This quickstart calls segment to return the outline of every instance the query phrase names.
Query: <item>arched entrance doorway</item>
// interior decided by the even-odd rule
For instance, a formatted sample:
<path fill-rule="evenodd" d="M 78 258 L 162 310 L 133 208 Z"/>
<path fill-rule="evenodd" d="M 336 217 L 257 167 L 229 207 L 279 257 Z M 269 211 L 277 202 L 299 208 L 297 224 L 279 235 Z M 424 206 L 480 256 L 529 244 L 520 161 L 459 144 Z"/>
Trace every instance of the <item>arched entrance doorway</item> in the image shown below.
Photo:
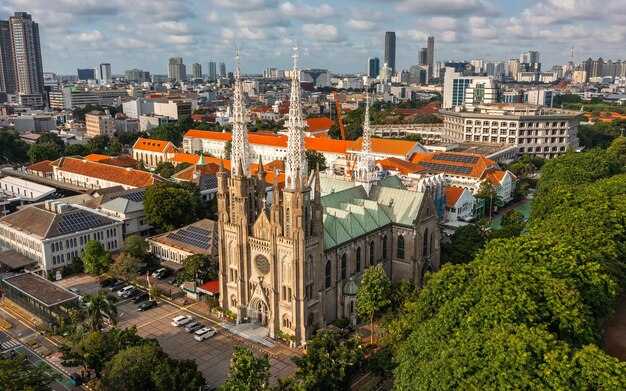
<path fill-rule="evenodd" d="M 250 305 L 249 310 L 250 320 L 254 322 L 263 326 L 267 326 L 269 319 L 269 308 L 267 304 L 262 300 L 257 298 L 252 301 Z"/>

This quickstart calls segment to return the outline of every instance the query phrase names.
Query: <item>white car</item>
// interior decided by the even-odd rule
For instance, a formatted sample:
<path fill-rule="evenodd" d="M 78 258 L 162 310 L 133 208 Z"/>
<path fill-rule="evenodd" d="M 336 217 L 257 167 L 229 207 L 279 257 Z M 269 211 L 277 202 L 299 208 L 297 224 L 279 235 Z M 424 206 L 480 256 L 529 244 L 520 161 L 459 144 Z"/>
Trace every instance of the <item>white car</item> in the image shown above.
<path fill-rule="evenodd" d="M 203 341 L 215 335 L 216 334 L 216 330 L 210 327 L 206 326 L 198 330 L 194 333 L 194 339 L 198 341 Z"/>
<path fill-rule="evenodd" d="M 135 289 L 135 287 L 131 285 L 130 285 L 123 288 L 117 292 L 117 296 L 120 297 L 125 297 L 131 290 Z"/>
<path fill-rule="evenodd" d="M 171 324 L 176 327 L 180 327 L 185 325 L 193 320 L 193 318 L 187 315 L 182 315 L 174 318 L 172 320 Z"/>

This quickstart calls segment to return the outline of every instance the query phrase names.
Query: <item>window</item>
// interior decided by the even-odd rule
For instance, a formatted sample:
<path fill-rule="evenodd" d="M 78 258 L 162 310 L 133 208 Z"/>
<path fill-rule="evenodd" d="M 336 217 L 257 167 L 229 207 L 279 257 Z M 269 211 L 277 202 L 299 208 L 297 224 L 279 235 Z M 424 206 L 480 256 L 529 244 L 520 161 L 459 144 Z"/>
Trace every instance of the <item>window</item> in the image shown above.
<path fill-rule="evenodd" d="M 356 251 L 356 273 L 359 273 L 361 270 L 361 249 L 359 246 Z"/>
<path fill-rule="evenodd" d="M 342 256 L 341 261 L 341 278 L 344 279 L 346 278 L 347 258 L 347 256 L 345 252 Z"/>
<path fill-rule="evenodd" d="M 369 245 L 369 263 L 371 266 L 374 265 L 374 257 L 375 259 L 374 253 L 375 248 L 374 241 L 371 241 Z"/>
<path fill-rule="evenodd" d="M 403 235 L 399 235 L 397 241 L 397 258 L 402 259 L 404 259 L 405 254 L 404 243 L 404 239 Z"/>
<path fill-rule="evenodd" d="M 428 248 L 429 250 L 429 243 L 428 245 L 429 239 L 429 233 L 427 228 L 424 232 L 423 237 L 423 247 L 422 256 L 426 257 L 429 253 Z"/>
<path fill-rule="evenodd" d="M 283 327 L 287 328 L 291 328 L 291 321 L 287 315 L 284 315 L 283 318 Z"/>
<path fill-rule="evenodd" d="M 325 268 L 325 286 L 326 288 L 330 288 L 331 284 L 331 264 L 330 260 L 328 261 L 327 262 Z"/>
<path fill-rule="evenodd" d="M 385 235 L 382 240 L 382 254 L 383 260 L 387 259 L 387 236 Z"/>

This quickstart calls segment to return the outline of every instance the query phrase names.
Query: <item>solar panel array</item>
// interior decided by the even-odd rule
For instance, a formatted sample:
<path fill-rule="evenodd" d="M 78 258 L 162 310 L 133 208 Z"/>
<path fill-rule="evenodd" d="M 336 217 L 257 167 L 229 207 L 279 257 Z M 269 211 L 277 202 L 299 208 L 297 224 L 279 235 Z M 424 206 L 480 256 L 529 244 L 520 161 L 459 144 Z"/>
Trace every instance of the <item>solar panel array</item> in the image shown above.
<path fill-rule="evenodd" d="M 205 190 L 217 188 L 217 177 L 214 175 L 209 175 L 201 177 L 200 190 Z"/>
<path fill-rule="evenodd" d="M 216 251 L 217 247 L 217 236 L 213 235 L 213 231 L 194 226 L 189 226 L 175 232 L 169 233 L 166 237 L 173 240 L 207 250 L 212 246 Z"/>
<path fill-rule="evenodd" d="M 420 162 L 419 164 L 423 166 L 432 171 L 437 171 L 450 173 L 463 174 L 470 174 L 474 167 L 458 166 L 447 164 L 436 163 L 430 162 Z"/>
<path fill-rule="evenodd" d="M 82 212 L 75 212 L 77 213 L 67 214 L 62 216 L 62 219 L 59 224 L 59 229 L 60 233 L 64 234 L 72 232 L 76 232 L 82 230 L 102 225 L 103 221 L 97 216 L 89 214 Z"/>
<path fill-rule="evenodd" d="M 436 154 L 433 156 L 433 160 L 449 161 L 454 162 L 465 163 L 476 164 L 479 159 L 477 156 L 466 155 L 446 154 Z"/>
<path fill-rule="evenodd" d="M 145 196 L 145 190 L 141 190 L 143 191 L 139 191 L 118 196 L 112 198 L 112 199 L 121 198 L 136 202 L 143 202 L 143 200 Z"/>

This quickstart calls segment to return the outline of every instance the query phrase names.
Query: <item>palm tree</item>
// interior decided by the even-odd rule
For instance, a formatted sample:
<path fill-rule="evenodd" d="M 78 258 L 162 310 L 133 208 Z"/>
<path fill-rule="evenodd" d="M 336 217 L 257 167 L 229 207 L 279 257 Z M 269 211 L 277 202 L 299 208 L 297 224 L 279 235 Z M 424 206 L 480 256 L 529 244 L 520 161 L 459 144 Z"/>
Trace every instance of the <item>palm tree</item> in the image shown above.
<path fill-rule="evenodd" d="M 105 292 L 101 291 L 89 297 L 88 304 L 84 311 L 84 316 L 83 325 L 90 331 L 100 331 L 104 326 L 105 315 L 114 326 L 117 322 L 117 309 Z"/>

